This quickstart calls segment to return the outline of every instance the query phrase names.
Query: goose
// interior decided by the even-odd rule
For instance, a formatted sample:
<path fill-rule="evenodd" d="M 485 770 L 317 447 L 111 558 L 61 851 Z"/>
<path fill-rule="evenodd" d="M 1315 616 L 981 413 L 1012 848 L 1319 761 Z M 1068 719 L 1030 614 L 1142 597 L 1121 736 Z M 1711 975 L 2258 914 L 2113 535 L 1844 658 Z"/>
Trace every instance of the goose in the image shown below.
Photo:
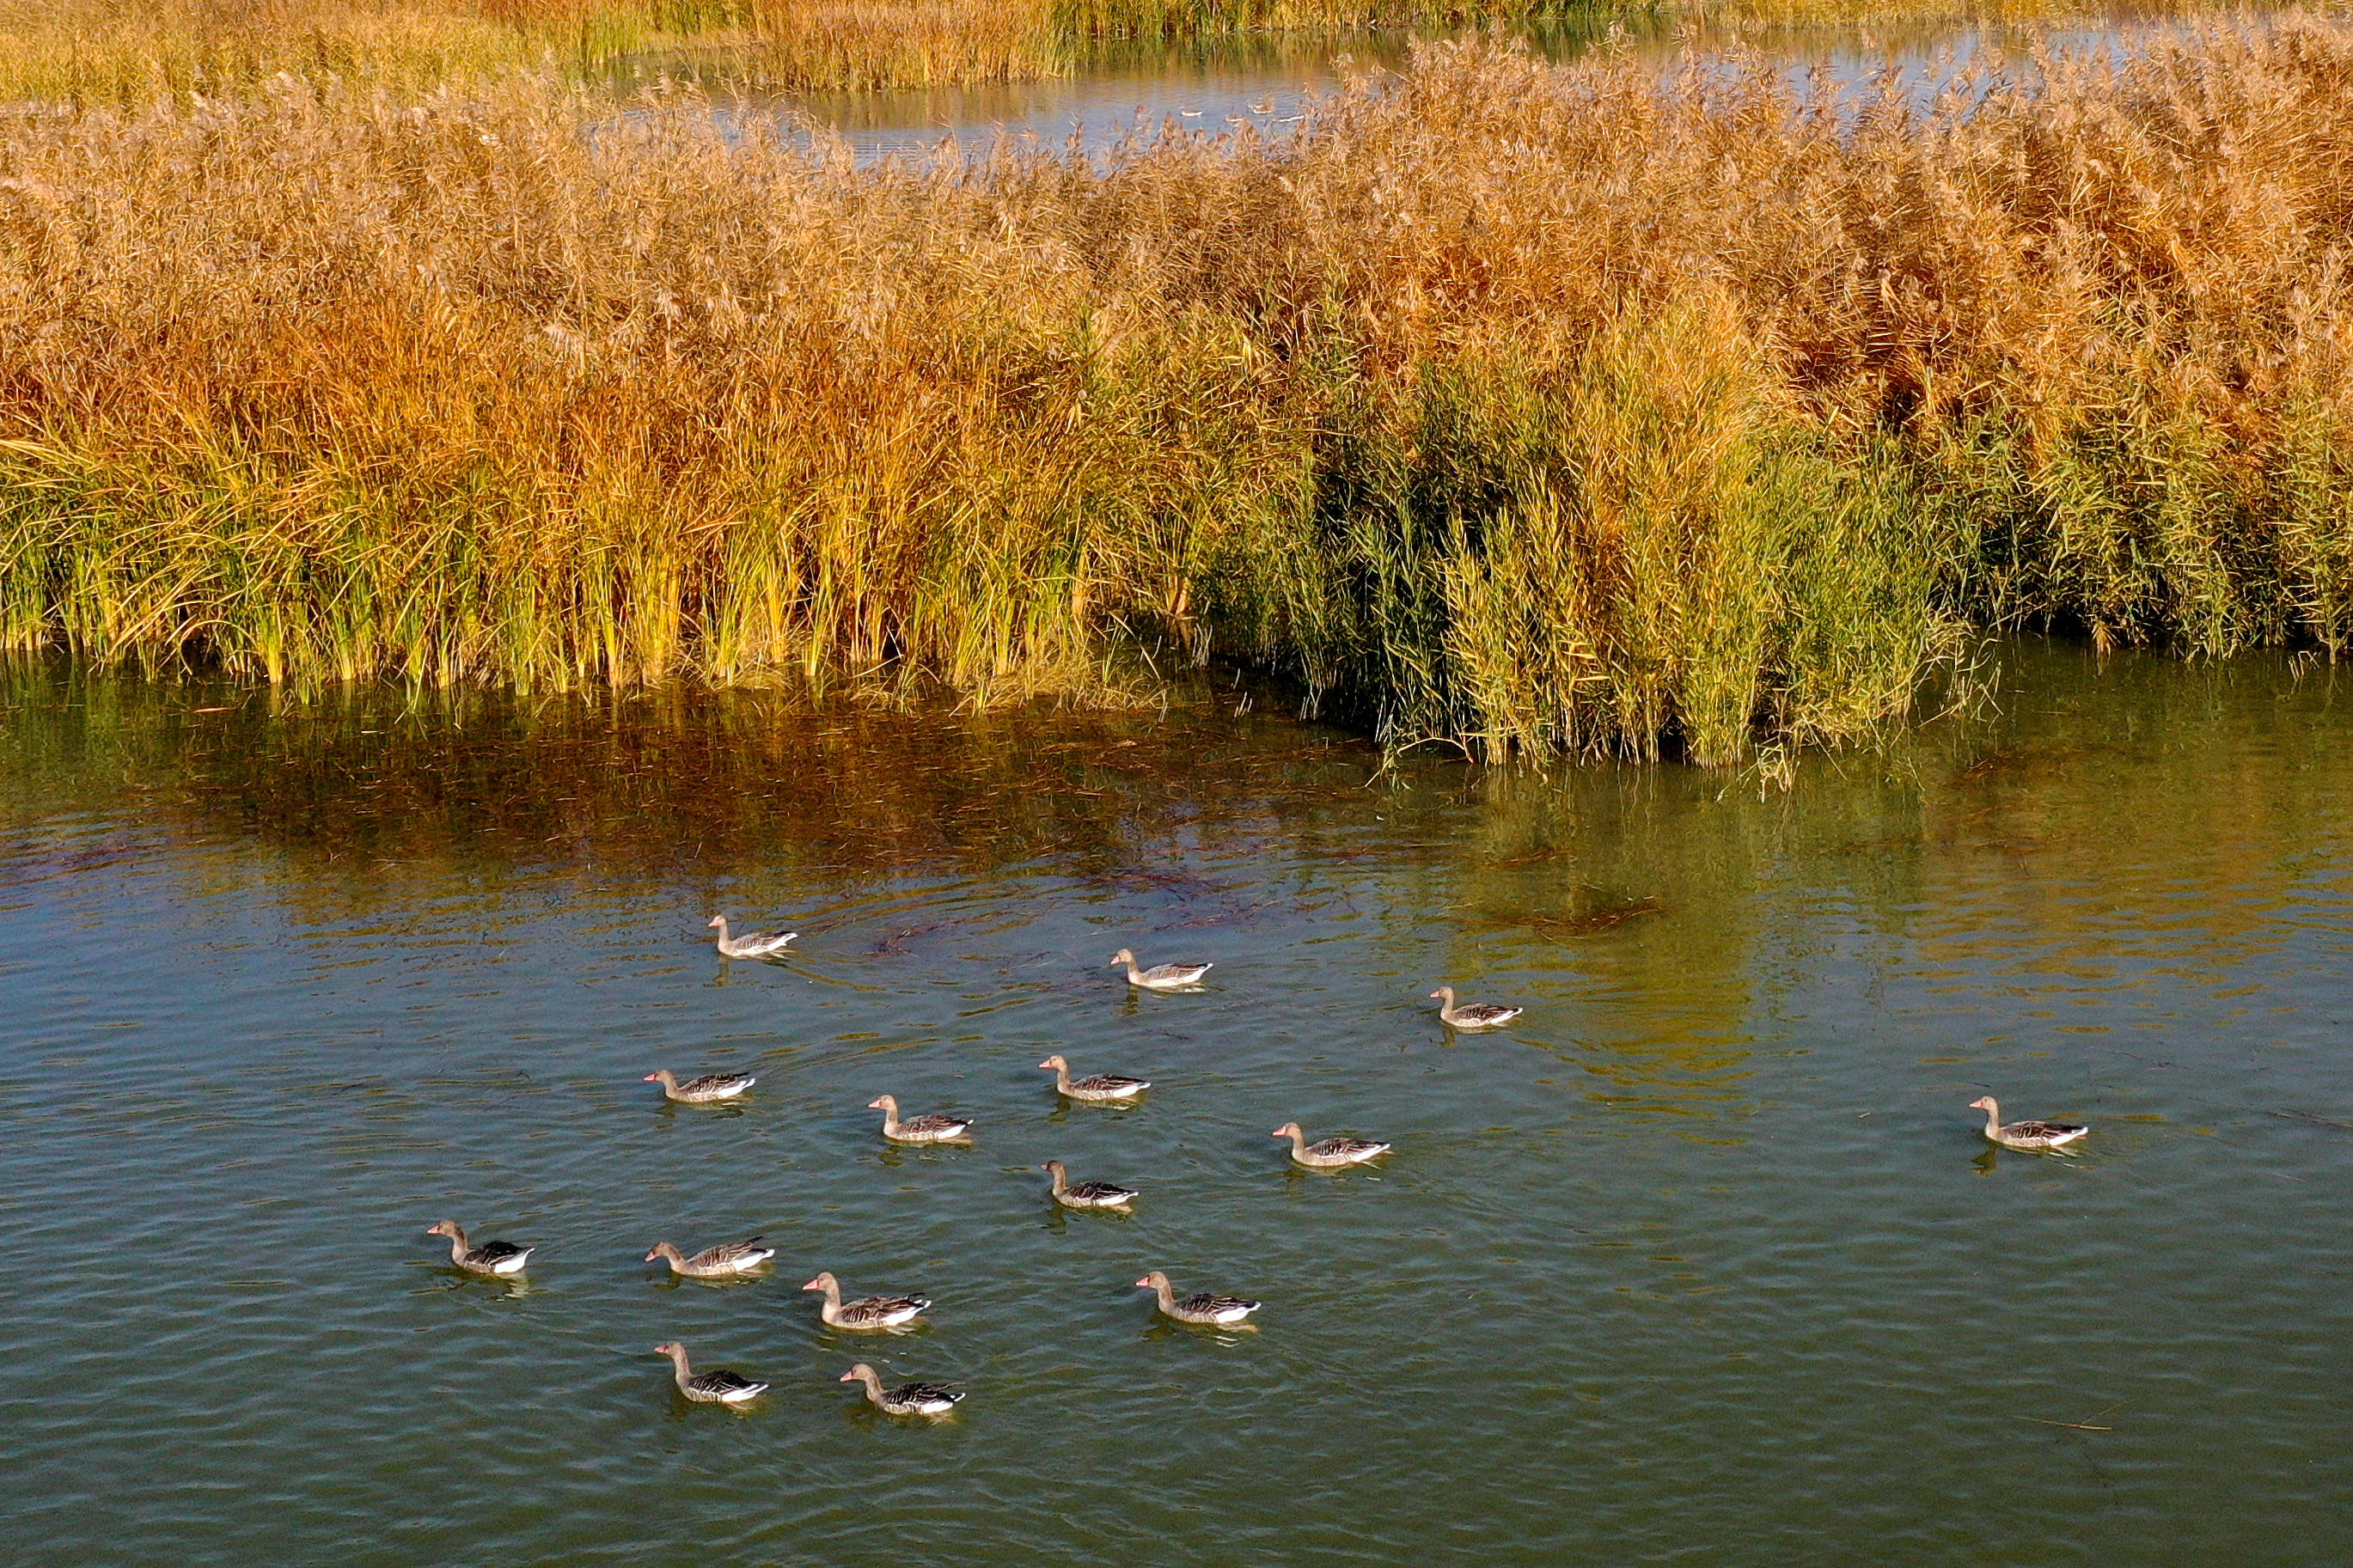
<path fill-rule="evenodd" d="M 686 1347 L 676 1342 L 668 1342 L 654 1347 L 654 1353 L 666 1355 L 672 1361 L 676 1385 L 689 1400 L 706 1403 L 720 1403 L 734 1405 L 747 1403 L 769 1388 L 769 1384 L 750 1381 L 731 1371 L 718 1370 L 697 1373 L 691 1371 Z"/>
<path fill-rule="evenodd" d="M 1446 1025 L 1458 1030 L 1470 1031 L 1501 1027 L 1523 1014 L 1525 1008 L 1482 1003 L 1456 1005 L 1452 986 L 1441 986 L 1430 994 L 1430 998 L 1441 1000 L 1440 1016 Z"/>
<path fill-rule="evenodd" d="M 717 1103 L 740 1097 L 757 1081 L 754 1075 L 722 1073 L 709 1074 L 681 1081 L 665 1067 L 645 1076 L 644 1081 L 661 1083 L 667 1100 L 681 1103 L 695 1104 Z"/>
<path fill-rule="evenodd" d="M 716 1245 L 690 1257 L 682 1255 L 679 1247 L 668 1241 L 659 1242 L 646 1256 L 647 1262 L 666 1258 L 673 1275 L 701 1279 L 727 1278 L 751 1273 L 774 1257 L 775 1249 L 759 1245 L 763 1238 L 755 1236 L 741 1242 Z"/>
<path fill-rule="evenodd" d="M 960 1141 L 972 1124 L 970 1121 L 930 1113 L 901 1121 L 895 1097 L 885 1094 L 870 1102 L 868 1109 L 880 1109 L 885 1112 L 881 1133 L 886 1140 L 912 1145 Z"/>
<path fill-rule="evenodd" d="M 1294 1120 L 1272 1131 L 1271 1137 L 1290 1139 L 1292 1145 L 1290 1158 L 1296 1163 L 1308 1167 L 1333 1168 L 1366 1163 L 1389 1152 L 1392 1144 L 1348 1137 L 1333 1137 L 1313 1144 L 1306 1143 L 1301 1126 Z"/>
<path fill-rule="evenodd" d="M 522 1273 L 533 1247 L 521 1247 L 503 1241 L 490 1241 L 478 1246 L 470 1246 L 465 1231 L 456 1221 L 441 1220 L 424 1234 L 449 1238 L 453 1264 L 463 1270 L 482 1275 L 512 1277 Z"/>
<path fill-rule="evenodd" d="M 1171 991 L 1197 985 L 1214 965 L 1210 963 L 1166 963 L 1140 970 L 1130 949 L 1122 948 L 1110 962 L 1109 967 L 1124 968 L 1130 985 L 1148 990 Z"/>
<path fill-rule="evenodd" d="M 1067 1181 L 1067 1171 L 1062 1162 L 1051 1159 L 1041 1167 L 1052 1176 L 1052 1196 L 1062 1206 L 1072 1209 L 1125 1209 L 1139 1195 L 1137 1192 L 1107 1183 L 1092 1181 L 1071 1184 Z"/>
<path fill-rule="evenodd" d="M 965 1394 L 952 1387 L 925 1382 L 913 1382 L 885 1389 L 873 1367 L 861 1362 L 847 1372 L 837 1381 L 863 1383 L 866 1398 L 887 1414 L 899 1416 L 922 1416 L 937 1417 L 948 1415 Z"/>
<path fill-rule="evenodd" d="M 1039 1063 L 1039 1068 L 1054 1070 L 1058 1093 L 1073 1100 L 1092 1102 L 1131 1101 L 1150 1087 L 1150 1081 L 1112 1074 L 1097 1074 L 1076 1079 L 1071 1079 L 1066 1058 L 1058 1053 Z"/>
<path fill-rule="evenodd" d="M 2057 1150 L 2087 1135 L 2087 1125 L 2030 1120 L 2002 1125 L 1999 1120 L 1999 1104 L 1993 1096 L 1987 1096 L 1971 1102 L 1969 1109 L 1985 1110 L 1988 1118 L 1983 1136 L 1993 1142 L 2009 1147 L 2030 1150 Z"/>
<path fill-rule="evenodd" d="M 797 936 L 797 932 L 751 932 L 740 937 L 730 937 L 728 918 L 722 914 L 713 916 L 707 925 L 719 931 L 714 945 L 721 955 L 730 958 L 756 959 L 770 957 L 780 952 Z"/>
<path fill-rule="evenodd" d="M 1160 1314 L 1184 1323 L 1217 1326 L 1236 1326 L 1261 1307 L 1260 1301 L 1205 1293 L 1176 1299 L 1166 1272 L 1155 1269 L 1135 1282 L 1137 1288 L 1155 1290 Z"/>
<path fill-rule="evenodd" d="M 825 1296 L 819 1311 L 823 1321 L 831 1327 L 860 1331 L 875 1331 L 898 1328 L 911 1322 L 932 1305 L 930 1299 L 918 1294 L 892 1297 L 871 1297 L 843 1302 L 836 1276 L 828 1271 L 822 1272 L 802 1288 L 806 1291 L 821 1290 Z"/>

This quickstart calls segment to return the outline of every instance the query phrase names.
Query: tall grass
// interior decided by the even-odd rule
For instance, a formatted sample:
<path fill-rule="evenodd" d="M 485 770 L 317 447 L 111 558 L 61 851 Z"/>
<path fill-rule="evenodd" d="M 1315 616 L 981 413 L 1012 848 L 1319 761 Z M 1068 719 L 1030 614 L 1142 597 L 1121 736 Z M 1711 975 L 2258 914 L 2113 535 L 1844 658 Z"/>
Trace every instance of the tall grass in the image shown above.
<path fill-rule="evenodd" d="M 1679 16 L 1707 24 L 1870 21 L 1875 25 L 2031 16 L 2080 8 L 2083 0 L 0 0 L 0 104 L 142 105 L 156 96 L 228 96 L 283 75 L 317 84 L 342 79 L 399 91 L 495 80 L 524 68 L 575 81 L 612 81 L 670 74 L 706 74 L 754 89 L 853 90 L 997 82 L 1069 75 L 1106 40 L 1513 25 L 1568 17 L 1597 27 L 1613 18 Z"/>
<path fill-rule="evenodd" d="M 1618 0 L 0 0 L 0 103 L 60 102 L 139 106 L 156 95 L 227 96 L 284 74 L 314 83 L 339 79 L 401 90 L 493 80 L 522 68 L 575 80 L 707 69 L 758 89 L 852 90 L 1015 80 L 1068 74 L 1096 40 L 1523 20 L 1550 15 L 1610 13 Z"/>
<path fill-rule="evenodd" d="M 1836 741 L 1897 716 L 1968 626 L 2053 620 L 2203 653 L 2284 640 L 2353 647 L 2353 319 L 2338 250 L 2353 216 L 2353 29 L 2327 20 L 2199 27 L 2123 58 L 2066 56 L 1962 82 L 1930 106 L 1889 90 L 1857 106 L 1761 60 L 1659 69 L 1617 54 L 1559 68 L 1477 44 L 1427 48 L 1406 77 L 1335 96 L 1287 143 L 1171 135 L 1096 163 L 1037 151 L 861 170 L 671 94 L 617 124 L 563 89 L 427 96 L 291 82 L 253 98 L 10 121 L 0 143 L 0 640 L 312 684 L 381 676 L 548 688 L 691 676 L 968 700 L 1117 700 L 1135 684 L 1117 651 L 1154 641 L 1265 663 L 1400 746 L 1434 739 L 1480 753 L 1674 753 L 1720 763 L 1765 742 Z"/>

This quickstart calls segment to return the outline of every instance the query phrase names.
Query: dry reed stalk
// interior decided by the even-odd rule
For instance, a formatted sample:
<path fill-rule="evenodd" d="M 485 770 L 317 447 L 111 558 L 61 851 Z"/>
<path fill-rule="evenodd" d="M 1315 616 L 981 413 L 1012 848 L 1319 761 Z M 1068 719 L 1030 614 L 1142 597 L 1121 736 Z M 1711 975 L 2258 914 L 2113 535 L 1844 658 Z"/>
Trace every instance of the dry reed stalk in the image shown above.
<path fill-rule="evenodd" d="M 2337 654 L 2353 635 L 2348 304 L 2337 254 L 2353 203 L 2353 27 L 2292 17 L 2191 29 L 2134 53 L 1989 63 L 1928 106 L 1889 87 L 1858 110 L 1761 60 L 1657 69 L 1620 53 L 1558 68 L 1480 44 L 1429 47 L 1400 80 L 1362 83 L 1318 107 L 1293 143 L 1168 135 L 1095 164 L 1031 149 L 865 170 L 670 91 L 614 122 L 593 99 L 550 85 L 426 96 L 288 82 L 252 98 L 10 121 L 0 136 L 0 637 L 155 661 L 196 657 L 276 680 L 505 680 L 533 688 L 697 675 L 1004 700 L 1118 696 L 1104 637 L 1124 628 L 1283 668 L 1398 745 L 1435 737 L 1472 750 L 1738 756 L 1753 742 L 1837 742 L 1898 715 L 1963 626 L 2054 618 L 2205 652 L 2298 638 Z"/>

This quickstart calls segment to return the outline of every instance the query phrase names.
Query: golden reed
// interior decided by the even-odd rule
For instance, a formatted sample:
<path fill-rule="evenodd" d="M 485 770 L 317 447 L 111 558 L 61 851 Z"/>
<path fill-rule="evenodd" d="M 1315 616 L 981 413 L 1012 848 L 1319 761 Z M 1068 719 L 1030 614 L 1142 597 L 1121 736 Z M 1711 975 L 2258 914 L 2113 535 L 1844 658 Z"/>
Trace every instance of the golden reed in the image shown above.
<path fill-rule="evenodd" d="M 432 683 L 778 679 L 987 701 L 1115 699 L 1139 637 L 1282 668 L 1399 746 L 1436 738 L 1482 754 L 1615 752 L 1734 760 L 1757 742 L 1833 742 L 1901 715 L 1968 626 L 2053 621 L 2209 654 L 2282 640 L 2353 647 L 2353 322 L 2340 248 L 2353 163 L 2353 27 L 2325 18 L 2200 26 L 2134 49 L 1989 64 L 1931 103 L 1795 82 L 1767 60 L 1660 68 L 1612 51 L 1562 68 L 1474 43 L 1425 48 L 1407 75 L 1336 94 L 1286 143 L 1171 135 L 1093 163 L 1029 148 L 870 169 L 672 93 L 628 115 L 546 83 L 421 96 L 290 79 L 248 98 L 16 118 L 0 126 L 0 642 L 164 663 L 190 658 L 299 685 L 391 675 Z"/>

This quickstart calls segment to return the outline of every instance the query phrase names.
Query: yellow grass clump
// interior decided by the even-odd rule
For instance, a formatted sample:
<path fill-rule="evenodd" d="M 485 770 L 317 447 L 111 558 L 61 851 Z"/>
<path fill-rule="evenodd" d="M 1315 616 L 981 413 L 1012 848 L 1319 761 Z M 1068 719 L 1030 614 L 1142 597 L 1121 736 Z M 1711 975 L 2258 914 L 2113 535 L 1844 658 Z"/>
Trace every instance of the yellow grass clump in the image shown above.
<path fill-rule="evenodd" d="M 1731 761 L 1757 742 L 1835 741 L 1899 714 L 1966 626 L 2052 618 L 2208 653 L 2283 639 L 2353 647 L 2353 315 L 2339 251 L 2353 218 L 2353 28 L 2296 18 L 2200 27 L 2118 56 L 2048 57 L 1959 83 L 1933 104 L 1795 82 L 1767 61 L 1656 68 L 1618 53 L 1557 68 L 1480 44 L 1426 48 L 1407 75 L 1336 95 L 1288 142 L 1173 135 L 1094 163 L 1031 149 L 867 169 L 673 95 L 617 121 L 565 89 L 427 96 L 291 85 L 244 100 L 23 120 L 0 130 L 0 641 L 160 661 L 195 658 L 277 680 L 503 680 L 533 688 L 673 676 L 1089 700 L 1120 683 L 1105 657 L 1130 633 L 1263 662 L 1399 745 L 1437 738 L 1482 754 L 1623 752 Z"/>

